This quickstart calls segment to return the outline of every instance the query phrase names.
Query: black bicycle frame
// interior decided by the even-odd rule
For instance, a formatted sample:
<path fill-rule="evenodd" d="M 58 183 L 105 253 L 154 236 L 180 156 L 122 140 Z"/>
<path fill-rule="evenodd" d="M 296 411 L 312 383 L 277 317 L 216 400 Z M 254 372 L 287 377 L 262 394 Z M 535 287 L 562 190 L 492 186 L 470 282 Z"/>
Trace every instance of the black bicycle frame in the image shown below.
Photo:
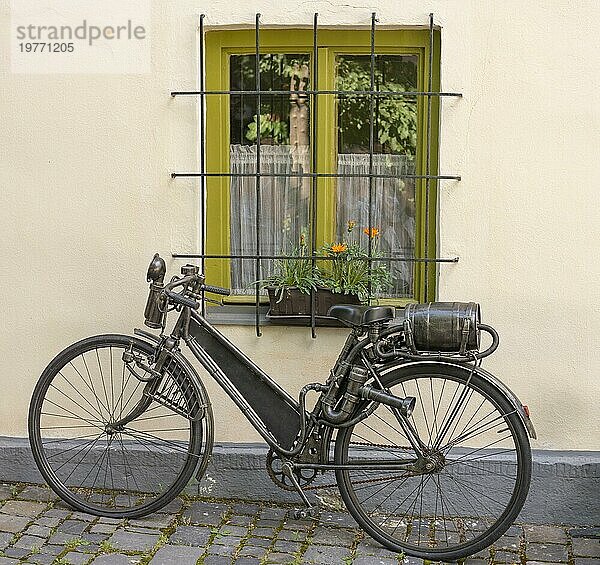
<path fill-rule="evenodd" d="M 260 434 L 271 446 L 279 451 L 290 451 L 301 430 L 303 420 L 306 421 L 306 414 L 302 415 L 299 403 L 294 399 L 232 343 L 200 315 L 191 311 L 188 327 L 188 333 L 183 335 L 186 343 L 194 355 L 240 409 Z"/>
<path fill-rule="evenodd" d="M 312 417 L 320 411 L 320 399 L 311 415 L 304 409 L 304 396 L 308 390 L 324 391 L 328 388 L 323 385 L 307 385 L 300 393 L 301 402 L 296 401 L 268 375 L 202 316 L 189 308 L 184 307 L 172 333 L 173 338 L 183 339 L 196 358 L 229 396 L 270 447 L 284 456 L 295 456 L 301 452 L 307 439 L 315 428 L 324 422 Z M 416 459 L 387 461 L 360 461 L 360 469 L 411 470 Z M 355 464 L 338 466 L 322 462 L 295 462 L 294 467 L 324 470 L 355 467 Z M 410 439 L 415 432 L 408 420 L 396 410 L 392 409 Z M 423 445 L 417 435 L 414 446 L 417 457 L 421 455 Z M 344 348 L 340 356 L 348 353 L 348 348 Z M 369 412 L 365 412 L 362 417 L 366 417 Z"/>

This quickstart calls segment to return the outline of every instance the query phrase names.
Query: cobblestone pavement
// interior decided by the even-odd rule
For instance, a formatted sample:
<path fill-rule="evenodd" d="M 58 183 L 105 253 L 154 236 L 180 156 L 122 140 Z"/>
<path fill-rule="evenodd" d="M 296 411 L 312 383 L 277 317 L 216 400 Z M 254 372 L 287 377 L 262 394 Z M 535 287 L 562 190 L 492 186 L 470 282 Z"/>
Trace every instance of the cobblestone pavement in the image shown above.
<path fill-rule="evenodd" d="M 284 564 L 371 565 L 399 563 L 419 565 L 421 560 L 399 556 L 384 549 L 359 530 L 348 514 L 322 511 L 318 520 L 299 521 L 292 519 L 292 508 L 235 501 L 209 501 L 205 499 L 177 499 L 162 511 L 142 519 L 129 521 L 99 518 L 74 511 L 63 504 L 46 488 L 29 485 L 0 485 L 0 565 L 20 563 L 66 565 L 123 565 L 142 564 L 161 565 Z M 466 565 L 505 563 L 567 563 L 571 565 L 600 565 L 600 527 L 577 527 L 546 525 L 515 525 L 492 547 L 465 561 Z"/>

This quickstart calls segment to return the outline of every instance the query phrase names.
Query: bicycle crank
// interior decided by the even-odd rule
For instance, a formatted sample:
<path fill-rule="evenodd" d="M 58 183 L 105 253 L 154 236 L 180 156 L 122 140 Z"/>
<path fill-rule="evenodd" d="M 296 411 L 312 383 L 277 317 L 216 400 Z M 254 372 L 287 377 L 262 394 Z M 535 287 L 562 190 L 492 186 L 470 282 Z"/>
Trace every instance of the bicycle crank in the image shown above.
<path fill-rule="evenodd" d="M 266 466 L 267 472 L 271 480 L 280 488 L 287 491 L 297 491 L 297 487 L 284 472 L 283 467 L 285 463 L 277 453 L 270 449 L 266 458 Z M 313 469 L 293 469 L 294 477 L 301 489 L 311 484 L 317 476 L 318 471 Z"/>

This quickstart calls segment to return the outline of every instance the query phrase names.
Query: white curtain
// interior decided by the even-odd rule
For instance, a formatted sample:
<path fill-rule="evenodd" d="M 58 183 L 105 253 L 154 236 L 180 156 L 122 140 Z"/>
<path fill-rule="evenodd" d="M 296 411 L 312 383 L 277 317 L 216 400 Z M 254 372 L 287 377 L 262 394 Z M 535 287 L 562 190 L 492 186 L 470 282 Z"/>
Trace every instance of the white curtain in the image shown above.
<path fill-rule="evenodd" d="M 373 156 L 373 175 L 391 175 L 395 178 L 374 178 L 372 182 L 372 210 L 371 225 L 380 231 L 378 238 L 378 252 L 385 256 L 414 257 L 415 229 L 415 184 L 413 179 L 397 178 L 402 175 L 415 173 L 414 157 L 405 155 L 378 154 Z M 348 221 L 356 222 L 356 226 L 366 246 L 366 236 L 362 235 L 362 230 L 368 226 L 369 218 L 369 176 L 360 177 L 339 177 L 337 184 L 337 236 L 340 240 L 345 238 Z M 387 264 L 393 274 L 393 288 L 390 294 L 394 296 L 411 296 L 413 292 L 413 262 L 389 262 Z M 368 175 L 370 170 L 368 154 L 339 154 L 338 159 L 338 174 Z"/>
<path fill-rule="evenodd" d="M 260 234 L 262 254 L 274 255 L 291 253 L 298 245 L 302 233 L 309 237 L 310 179 L 293 177 L 261 177 L 261 205 Z M 394 178 L 384 179 L 374 178 L 373 185 L 372 227 L 380 229 L 379 250 L 383 255 L 414 256 L 415 226 L 415 186 L 413 180 Z M 369 154 L 339 154 L 338 159 L 338 174 L 366 175 L 359 177 L 341 177 L 337 179 L 337 240 L 347 239 L 347 221 L 356 222 L 356 229 L 366 247 L 367 241 L 362 231 L 368 225 Z M 231 254 L 256 254 L 256 177 L 231 177 Z M 293 147 L 286 145 L 261 145 L 261 173 L 283 174 L 309 172 L 310 156 L 308 147 Z M 373 155 L 373 174 L 399 175 L 414 174 L 414 157 L 399 155 Z M 232 173 L 256 174 L 256 145 L 230 145 L 230 165 Z M 256 278 L 255 262 L 251 260 L 231 260 L 232 289 L 239 294 L 247 294 Z M 390 294 L 396 296 L 412 296 L 413 276 L 413 264 L 400 262 L 387 263 L 394 277 L 394 286 Z M 261 265 L 262 277 L 269 275 L 273 262 L 265 259 Z"/>
<path fill-rule="evenodd" d="M 310 179 L 294 177 L 268 177 L 261 177 L 260 187 L 261 201 L 260 232 L 261 252 L 268 255 L 289 254 L 297 247 L 302 233 L 308 237 L 310 194 Z M 231 238 L 231 254 L 256 254 L 256 177 L 232 177 L 230 186 Z M 310 153 L 308 147 L 293 147 L 286 145 L 261 145 L 261 174 L 285 174 L 309 172 Z M 232 290 L 239 294 L 247 294 L 256 278 L 255 260 L 231 260 L 231 276 Z M 256 174 L 256 145 L 230 145 L 230 168 L 232 173 Z M 269 275 L 273 262 L 265 259 L 261 264 L 261 278 Z"/>

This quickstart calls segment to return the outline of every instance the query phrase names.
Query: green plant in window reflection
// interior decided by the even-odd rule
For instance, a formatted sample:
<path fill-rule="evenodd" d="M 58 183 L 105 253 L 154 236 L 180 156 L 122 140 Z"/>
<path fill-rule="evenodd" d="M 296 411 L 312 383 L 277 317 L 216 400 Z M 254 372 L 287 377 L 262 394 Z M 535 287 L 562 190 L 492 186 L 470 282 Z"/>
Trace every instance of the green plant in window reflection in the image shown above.
<path fill-rule="evenodd" d="M 375 98 L 375 110 L 373 115 L 375 143 L 380 146 L 375 148 L 376 152 L 415 155 L 417 142 L 417 110 L 414 98 L 398 97 Z M 367 150 L 369 144 L 370 130 L 371 101 L 369 96 L 349 95 L 341 98 L 338 104 L 339 151 L 360 152 Z M 416 88 L 414 66 L 412 61 L 382 60 L 377 63 L 374 73 L 375 90 L 402 92 Z M 337 56 L 336 88 L 345 91 L 361 91 L 370 90 L 371 81 L 370 66 L 370 58 L 363 56 Z"/>
<path fill-rule="evenodd" d="M 288 55 L 279 53 L 281 54 L 272 54 L 261 56 L 259 63 L 259 67 L 261 75 L 274 77 L 288 79 L 294 75 L 295 67 L 309 64 L 309 60 L 306 58 L 289 57 Z"/>
<path fill-rule="evenodd" d="M 369 270 L 368 239 L 366 246 L 363 246 L 355 234 L 356 223 L 350 219 L 347 230 L 347 241 L 325 244 L 320 251 L 321 255 L 333 258 L 328 261 L 323 261 L 324 265 L 320 266 L 317 273 L 319 285 L 329 289 L 334 293 L 349 294 L 356 294 L 363 303 L 376 294 L 390 289 L 393 281 L 387 266 L 373 261 Z M 362 231 L 371 241 L 371 256 L 376 258 L 382 254 L 377 250 L 380 234 L 379 228 L 374 227 L 367 227 Z"/>
<path fill-rule="evenodd" d="M 374 124 L 375 152 L 415 155 L 417 143 L 417 109 L 415 99 L 402 97 L 383 97 L 375 99 Z M 363 152 L 368 148 L 371 110 L 370 96 L 362 95 L 347 95 L 339 99 L 338 108 L 339 152 Z M 265 89 L 294 91 L 299 88 L 299 69 L 309 66 L 309 60 L 280 54 L 272 54 L 260 57 L 261 88 Z M 396 92 L 403 92 L 416 89 L 414 61 L 408 60 L 393 60 L 378 56 L 374 73 L 375 89 Z M 360 91 L 371 90 L 370 56 L 339 55 L 337 60 L 336 73 L 336 88 L 345 91 Z M 261 137 L 264 143 L 289 144 L 289 115 L 280 115 L 273 111 L 272 101 L 266 99 L 261 105 L 260 123 Z M 243 76 L 242 84 L 255 84 L 255 69 L 253 58 L 248 57 L 240 69 Z M 257 138 L 257 114 L 247 123 L 245 138 L 254 143 Z M 310 88 L 308 77 L 302 89 Z"/>
<path fill-rule="evenodd" d="M 259 57 L 259 69 L 261 77 L 261 89 L 266 90 L 283 91 L 290 90 L 291 97 L 296 90 L 304 90 L 309 87 L 309 58 L 292 57 L 284 54 L 270 54 Z M 290 140 L 289 131 L 289 100 L 281 115 L 273 111 L 276 105 L 265 95 L 260 110 L 260 131 L 262 143 L 283 144 L 289 144 Z M 240 84 L 247 85 L 255 85 L 256 61 L 255 57 L 246 57 L 241 61 L 240 72 Z M 253 142 L 257 141 L 257 114 L 254 114 L 251 122 L 247 123 L 245 135 L 246 139 Z"/>
<path fill-rule="evenodd" d="M 289 129 L 287 124 L 271 114 L 261 114 L 260 119 L 260 126 L 261 142 L 264 142 L 267 138 L 271 140 L 273 144 L 289 144 Z M 249 123 L 247 127 L 246 138 L 251 141 L 257 141 L 257 116 L 253 115 L 253 122 Z"/>

